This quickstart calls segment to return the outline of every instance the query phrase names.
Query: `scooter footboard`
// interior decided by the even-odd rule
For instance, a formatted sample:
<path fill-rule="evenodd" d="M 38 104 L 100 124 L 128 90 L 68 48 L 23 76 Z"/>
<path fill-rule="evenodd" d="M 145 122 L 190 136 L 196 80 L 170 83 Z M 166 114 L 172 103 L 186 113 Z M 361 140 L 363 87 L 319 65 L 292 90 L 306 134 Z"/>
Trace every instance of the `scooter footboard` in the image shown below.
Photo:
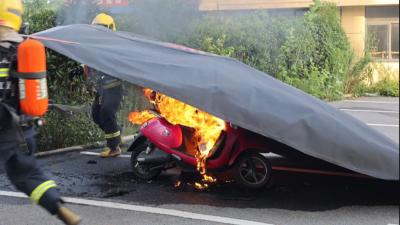
<path fill-rule="evenodd" d="M 171 159 L 171 155 L 159 149 L 155 148 L 150 153 L 142 152 L 138 155 L 137 160 L 138 162 L 143 163 L 165 163 L 170 161 Z"/>

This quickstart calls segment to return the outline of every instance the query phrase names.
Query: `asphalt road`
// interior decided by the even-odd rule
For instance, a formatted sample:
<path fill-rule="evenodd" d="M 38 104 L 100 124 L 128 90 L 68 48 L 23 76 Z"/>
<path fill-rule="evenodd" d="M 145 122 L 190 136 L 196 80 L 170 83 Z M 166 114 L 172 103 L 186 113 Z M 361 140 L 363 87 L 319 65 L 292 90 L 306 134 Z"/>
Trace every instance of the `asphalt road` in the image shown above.
<path fill-rule="evenodd" d="M 274 172 L 272 185 L 260 191 L 248 191 L 240 188 L 233 183 L 218 184 L 205 191 L 199 191 L 188 185 L 183 185 L 179 188 L 174 188 L 174 184 L 179 178 L 179 171 L 173 170 L 162 174 L 158 179 L 151 182 L 137 181 L 130 172 L 129 156 L 111 159 L 100 159 L 96 156 L 73 152 L 71 153 L 41 158 L 39 162 L 48 175 L 57 181 L 64 195 L 68 197 L 69 206 L 84 217 L 83 224 L 223 224 L 304 224 L 383 224 L 399 224 L 399 183 L 362 178 L 353 178 L 325 176 L 279 171 Z M 361 120 L 399 143 L 399 103 L 397 98 L 363 98 L 358 100 L 337 102 L 332 104 Z M 55 217 L 50 217 L 41 209 L 35 210 L 26 198 L 20 198 L 5 177 L 4 172 L 0 168 L 0 225 L 17 224 L 60 224 Z M 271 158 L 272 163 L 282 163 L 280 158 Z"/>
<path fill-rule="evenodd" d="M 375 129 L 386 135 L 397 143 L 399 143 L 399 98 L 373 97 L 364 97 L 359 99 L 336 102 L 331 104 L 360 120 L 366 123 Z"/>

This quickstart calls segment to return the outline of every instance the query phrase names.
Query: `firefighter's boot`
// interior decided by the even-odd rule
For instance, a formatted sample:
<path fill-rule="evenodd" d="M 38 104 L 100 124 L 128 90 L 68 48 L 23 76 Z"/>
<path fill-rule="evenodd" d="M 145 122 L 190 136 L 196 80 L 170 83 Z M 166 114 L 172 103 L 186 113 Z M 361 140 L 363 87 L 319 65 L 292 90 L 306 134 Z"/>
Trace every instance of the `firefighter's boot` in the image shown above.
<path fill-rule="evenodd" d="M 101 157 L 103 158 L 116 157 L 120 155 L 121 155 L 122 151 L 120 147 L 118 146 L 113 150 L 112 150 L 108 147 L 104 148 L 102 152 L 100 154 Z"/>

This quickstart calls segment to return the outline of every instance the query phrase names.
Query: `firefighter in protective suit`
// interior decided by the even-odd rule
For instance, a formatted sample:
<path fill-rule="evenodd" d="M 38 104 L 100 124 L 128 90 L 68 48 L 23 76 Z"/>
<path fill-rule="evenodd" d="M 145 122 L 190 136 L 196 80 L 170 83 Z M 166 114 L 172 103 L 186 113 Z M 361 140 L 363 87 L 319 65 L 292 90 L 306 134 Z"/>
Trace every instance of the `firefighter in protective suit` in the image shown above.
<path fill-rule="evenodd" d="M 21 144 L 25 142 L 22 130 L 22 122 L 24 117 L 21 113 L 19 103 L 18 78 L 13 77 L 13 73 L 17 67 L 17 48 L 19 44 L 24 39 L 16 32 L 20 29 L 22 21 L 23 7 L 21 0 L 1 0 L 0 3 L 0 163 L 5 165 L 7 175 L 11 182 L 16 188 L 29 196 L 32 201 L 40 205 L 53 215 L 56 215 L 67 224 L 78 224 L 80 219 L 63 206 L 63 202 L 57 189 L 57 185 L 54 181 L 47 178 L 38 167 L 34 158 L 22 152 L 20 148 Z M 31 149 L 35 146 L 29 146 Z M 34 143 L 28 142 L 29 145 Z"/>
<path fill-rule="evenodd" d="M 85 67 L 85 72 L 88 80 L 94 87 L 96 95 L 92 108 L 92 117 L 95 123 L 104 131 L 107 144 L 105 149 L 101 152 L 100 156 L 104 158 L 111 157 L 115 157 L 121 154 L 120 144 L 121 142 L 121 129 L 118 124 L 116 115 L 120 107 L 123 96 L 123 88 L 121 80 L 117 79 L 88 67 Z M 114 31 L 117 29 L 113 18 L 105 13 L 100 13 L 93 19 L 92 25 L 102 26 Z"/>

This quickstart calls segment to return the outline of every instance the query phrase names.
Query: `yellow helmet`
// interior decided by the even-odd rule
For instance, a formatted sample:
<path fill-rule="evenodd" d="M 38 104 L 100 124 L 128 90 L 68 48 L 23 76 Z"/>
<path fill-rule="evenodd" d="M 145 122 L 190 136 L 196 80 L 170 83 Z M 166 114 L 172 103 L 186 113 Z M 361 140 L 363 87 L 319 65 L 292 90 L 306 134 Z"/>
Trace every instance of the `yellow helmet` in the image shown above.
<path fill-rule="evenodd" d="M 16 31 L 19 31 L 20 28 L 22 23 L 23 7 L 22 1 L 20 0 L 0 0 L 0 26 L 10 27 Z"/>
<path fill-rule="evenodd" d="M 104 26 L 113 31 L 117 30 L 116 29 L 116 26 L 113 18 L 110 16 L 104 13 L 100 13 L 93 19 L 92 24 L 95 25 L 100 25 Z"/>

